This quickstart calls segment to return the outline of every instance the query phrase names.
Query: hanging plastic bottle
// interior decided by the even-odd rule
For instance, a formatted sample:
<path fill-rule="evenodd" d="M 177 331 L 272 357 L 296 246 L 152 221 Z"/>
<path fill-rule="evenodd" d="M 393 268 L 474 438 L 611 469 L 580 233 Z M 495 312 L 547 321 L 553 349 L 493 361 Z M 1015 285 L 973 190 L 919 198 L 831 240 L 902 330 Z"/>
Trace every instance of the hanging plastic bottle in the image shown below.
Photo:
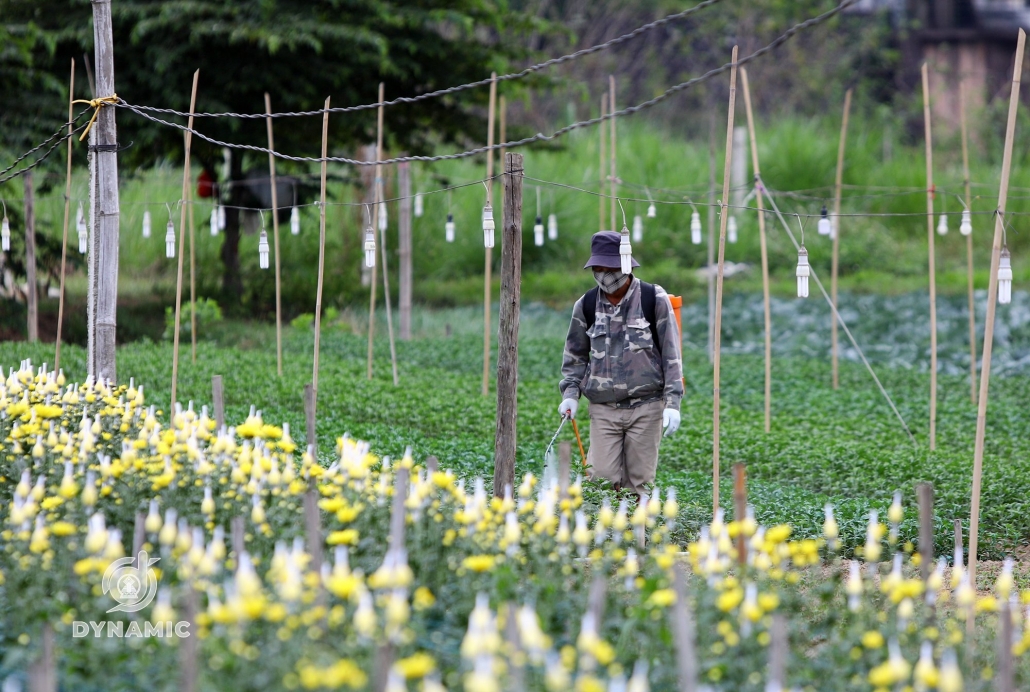
<path fill-rule="evenodd" d="M 210 235 L 213 237 L 217 236 L 219 232 L 218 215 L 218 206 L 212 209 L 210 217 Z"/>
<path fill-rule="evenodd" d="M 656 218 L 656 204 L 652 201 L 649 205 L 647 212 L 647 218 Z"/>
<path fill-rule="evenodd" d="M 149 211 L 144 211 L 142 222 L 142 234 L 143 238 L 151 238 L 151 215 Z"/>
<path fill-rule="evenodd" d="M 82 205 L 80 202 L 78 209 L 76 224 L 76 228 L 78 236 L 78 245 L 80 254 L 86 254 L 87 250 L 88 232 Z"/>
<path fill-rule="evenodd" d="M 961 215 L 960 229 L 960 234 L 964 236 L 968 236 L 972 233 L 971 214 L 970 210 L 964 209 Z"/>
<path fill-rule="evenodd" d="M 448 213 L 445 224 L 445 238 L 447 243 L 453 243 L 455 236 L 455 225 L 452 213 Z"/>
<path fill-rule="evenodd" d="M 489 199 L 483 209 L 482 218 L 482 223 L 484 238 L 484 248 L 493 248 L 495 244 L 495 225 L 492 206 Z"/>
<path fill-rule="evenodd" d="M 375 235 L 370 218 L 366 226 L 364 243 L 365 261 L 365 267 L 370 268 L 375 267 L 376 254 Z M 366 207 L 369 217 L 371 216 L 371 211 Z"/>
<path fill-rule="evenodd" d="M 941 236 L 945 236 L 948 232 L 948 222 L 946 214 L 942 213 L 939 217 L 939 221 L 937 227 L 937 233 Z"/>
<path fill-rule="evenodd" d="M 620 247 L 620 267 L 623 274 L 632 274 L 632 249 L 629 230 L 626 223 L 625 212 L 623 207 L 622 211 L 623 215 L 623 227 L 621 232 Z M 622 207 L 621 200 L 619 200 L 620 209 Z"/>
<path fill-rule="evenodd" d="M 696 210 L 692 212 L 690 226 L 692 244 L 699 245 L 702 243 L 702 226 L 699 212 Z"/>
<path fill-rule="evenodd" d="M 635 215 L 633 223 L 632 238 L 633 242 L 642 242 L 643 232 L 643 221 L 641 215 Z"/>
<path fill-rule="evenodd" d="M 738 230 L 736 218 L 731 215 L 728 220 L 727 225 L 727 240 L 731 243 L 736 243 L 738 239 Z"/>
<path fill-rule="evenodd" d="M 165 243 L 166 247 L 166 258 L 175 258 L 175 228 L 173 222 L 169 218 L 166 229 Z"/>
<path fill-rule="evenodd" d="M 534 226 L 534 244 L 537 246 L 543 246 L 544 242 L 544 227 L 542 217 L 537 214 Z"/>
<path fill-rule="evenodd" d="M 387 211 L 387 206 L 385 202 L 380 202 L 378 206 L 378 230 L 382 232 L 387 230 L 388 226 Z"/>
<path fill-rule="evenodd" d="M 818 234 L 821 235 L 832 236 L 832 225 L 829 218 L 827 208 L 824 203 L 821 212 L 821 216 L 818 223 Z"/>
<path fill-rule="evenodd" d="M 259 267 L 262 269 L 269 269 L 269 247 L 267 233 L 264 224 L 264 218 L 262 213 L 262 226 L 259 237 L 258 249 L 259 251 Z"/>
<path fill-rule="evenodd" d="M 226 226 L 226 216 L 225 207 L 221 205 L 217 205 L 217 216 L 218 230 L 220 231 L 225 230 Z"/>
<path fill-rule="evenodd" d="M 300 212 L 298 207 L 294 206 L 291 210 L 290 223 L 291 235 L 300 235 Z"/>
<path fill-rule="evenodd" d="M 1003 246 L 1001 250 L 998 274 L 998 304 L 1007 304 L 1011 303 L 1013 274 L 1011 266 L 1010 253 L 1007 246 Z"/>
<path fill-rule="evenodd" d="M 0 223 L 0 249 L 4 252 L 10 251 L 10 224 L 6 214 L 6 207 L 4 202 L 3 209 L 4 207 L 4 214 L 2 220 Z"/>
<path fill-rule="evenodd" d="M 414 217 L 419 218 L 423 216 L 424 210 L 424 202 L 422 192 L 415 193 L 413 204 L 414 210 Z"/>
<path fill-rule="evenodd" d="M 807 298 L 809 295 L 809 280 L 811 272 L 806 248 L 802 245 L 799 249 L 798 254 L 798 262 L 796 270 L 797 286 L 798 298 Z"/>
<path fill-rule="evenodd" d="M 548 215 L 548 239 L 553 241 L 558 239 L 558 221 L 555 212 Z"/>

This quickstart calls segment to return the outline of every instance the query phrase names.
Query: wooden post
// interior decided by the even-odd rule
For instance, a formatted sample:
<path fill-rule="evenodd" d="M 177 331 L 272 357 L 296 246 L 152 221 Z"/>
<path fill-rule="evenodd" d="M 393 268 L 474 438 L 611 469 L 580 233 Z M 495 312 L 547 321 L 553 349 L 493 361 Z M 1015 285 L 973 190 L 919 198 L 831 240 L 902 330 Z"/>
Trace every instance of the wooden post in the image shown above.
<path fill-rule="evenodd" d="M 770 638 L 768 672 L 769 689 L 785 689 L 786 683 L 787 658 L 789 653 L 789 644 L 786 617 L 782 611 L 772 614 L 772 623 L 770 629 Z"/>
<path fill-rule="evenodd" d="M 239 515 L 232 518 L 231 523 L 231 540 L 235 557 L 235 568 L 238 569 L 241 555 L 246 550 L 245 543 L 245 521 L 243 516 Z"/>
<path fill-rule="evenodd" d="M 425 463 L 426 470 L 428 475 L 432 475 L 434 473 L 439 470 L 439 464 L 438 459 L 435 455 L 431 455 L 426 458 Z"/>
<path fill-rule="evenodd" d="M 303 401 L 305 416 L 306 443 L 307 447 L 311 448 L 312 456 L 317 459 L 317 433 L 314 391 L 311 384 L 305 384 L 303 392 Z"/>
<path fill-rule="evenodd" d="M 713 362 L 715 295 L 715 278 L 712 272 L 715 260 L 716 166 L 716 139 L 717 119 L 713 105 L 710 112 L 709 125 L 709 180 L 707 225 L 708 233 L 706 252 L 706 267 L 708 295 L 708 329 L 707 352 L 711 364 Z"/>
<path fill-rule="evenodd" d="M 279 234 L 279 223 L 277 189 L 277 182 L 275 156 L 271 153 L 274 149 L 273 126 L 272 110 L 270 100 L 270 96 L 267 91 L 265 95 L 266 115 L 266 124 L 269 153 L 269 170 L 271 195 L 275 276 L 276 324 L 277 374 L 281 378 L 283 374 L 282 363 L 282 333 L 281 310 L 281 264 Z"/>
<path fill-rule="evenodd" d="M 30 343 L 38 341 L 38 289 L 36 275 L 35 209 L 34 198 L 34 179 L 33 172 L 30 168 L 23 176 L 24 192 L 25 255 L 25 264 L 27 283 L 27 338 Z"/>
<path fill-rule="evenodd" d="M 145 541 L 145 525 L 146 515 L 142 512 L 136 512 L 134 519 L 134 524 L 132 550 L 130 557 L 133 559 L 132 566 L 138 569 L 138 556 Z"/>
<path fill-rule="evenodd" d="M 678 562 L 673 565 L 674 572 L 673 587 L 676 597 L 671 611 L 673 636 L 677 652 L 677 668 L 679 680 L 678 692 L 697 692 L 697 661 L 694 637 L 694 624 L 691 610 L 687 602 L 686 573 L 682 564 Z"/>
<path fill-rule="evenodd" d="M 1016 118 L 1019 102 L 1019 93 L 1026 33 L 1019 29 L 1007 123 L 997 210 L 995 224 L 990 275 L 979 391 L 971 502 L 968 563 L 971 584 L 975 586 L 982 469 L 991 359 L 998 287 L 998 274 L 1004 217 L 1006 205 L 1015 133 Z"/>
<path fill-rule="evenodd" d="M 996 635 L 997 657 L 998 664 L 997 679 L 995 689 L 999 692 L 1016 692 L 1014 663 L 1012 650 L 1013 646 L 1013 627 L 1011 607 L 1009 599 L 1002 599 L 998 616 L 1000 622 Z"/>
<path fill-rule="evenodd" d="M 958 564 L 965 564 L 963 557 L 964 553 L 963 540 L 963 531 L 961 521 L 962 520 L 956 519 L 953 521 L 954 533 L 954 545 L 955 555 L 960 562 Z"/>
<path fill-rule="evenodd" d="M 176 291 L 174 320 L 171 400 L 168 417 L 174 415 L 176 401 L 180 328 L 183 263 L 184 246 L 185 242 L 186 210 L 191 177 L 190 170 L 191 144 L 193 124 L 193 118 L 199 74 L 199 69 L 194 72 L 190 104 L 190 115 L 188 119 L 188 130 L 185 135 L 184 156 L 184 166 L 180 212 Z"/>
<path fill-rule="evenodd" d="M 930 305 L 930 359 L 929 449 L 933 451 L 936 447 L 937 372 L 937 340 L 936 307 L 935 252 L 934 204 L 935 189 L 933 183 L 932 160 L 932 144 L 928 67 L 925 61 L 922 66 L 922 80 L 926 153 L 927 218 L 928 236 L 928 262 Z"/>
<path fill-rule="evenodd" d="M 60 350 L 62 337 L 63 315 L 64 308 L 68 229 L 70 213 L 71 177 L 73 139 L 72 140 L 73 126 L 71 122 L 74 116 L 73 108 L 75 72 L 75 61 L 72 57 L 69 93 L 69 135 L 67 141 L 66 185 L 64 199 L 64 215 L 62 241 L 59 297 L 59 308 L 56 332 L 55 347 L 55 357 L 54 372 L 60 371 Z"/>
<path fill-rule="evenodd" d="M 970 366 L 970 387 L 971 401 L 975 404 L 977 400 L 977 366 L 976 325 L 974 295 L 973 257 L 973 244 L 972 233 L 966 236 L 967 246 L 967 284 L 969 324 Z M 971 187 L 969 166 L 968 138 L 965 105 L 964 74 L 960 74 L 959 83 L 959 101 L 963 164 L 963 170 L 965 201 L 966 208 L 971 210 Z"/>
<path fill-rule="evenodd" d="M 495 443 L 494 495 L 503 498 L 506 486 L 514 490 L 517 421 L 518 345 L 520 306 L 522 246 L 522 210 L 523 154 L 509 152 L 504 160 L 505 172 L 503 179 L 504 201 L 503 208 L 501 284 L 498 342 L 497 387 L 497 406 Z"/>
<path fill-rule="evenodd" d="M 524 653 L 519 631 L 518 620 L 518 610 L 514 603 L 508 602 L 506 607 L 505 638 L 509 648 L 509 661 L 508 684 L 506 688 L 509 692 L 522 692 L 526 689 L 525 674 L 525 663 L 526 657 Z"/>
<path fill-rule="evenodd" d="M 735 463 L 733 467 L 734 488 L 733 492 L 734 508 L 734 519 L 739 523 L 745 519 L 747 511 L 746 469 L 744 463 Z M 747 562 L 747 538 L 742 531 L 736 539 L 739 565 L 744 566 Z"/>
<path fill-rule="evenodd" d="M 741 76 L 749 134 L 754 178 L 758 184 L 755 191 L 756 206 L 758 210 L 758 220 L 762 268 L 764 318 L 765 350 L 764 429 L 767 434 L 771 429 L 771 316 L 767 242 L 760 171 L 752 106 L 746 69 L 741 68 Z"/>
<path fill-rule="evenodd" d="M 615 80 L 613 75 L 609 75 L 609 111 L 611 115 L 609 140 L 610 176 L 609 180 L 610 194 L 610 230 L 615 231 L 617 227 L 616 209 L 617 189 L 617 174 L 616 165 L 617 161 L 616 128 L 616 119 L 614 115 L 616 111 Z"/>
<path fill-rule="evenodd" d="M 377 143 L 375 151 L 375 173 L 373 181 L 373 203 L 370 219 L 374 235 L 378 222 L 378 214 L 381 190 L 379 183 L 381 176 L 381 165 L 377 162 L 382 160 L 383 120 L 384 83 L 379 84 L 379 106 L 377 110 Z M 373 263 L 371 270 L 371 283 L 368 334 L 367 353 L 367 379 L 373 379 L 373 356 L 376 294 L 377 263 Z"/>
<path fill-rule="evenodd" d="M 318 261 L 315 315 L 315 329 L 312 380 L 312 405 L 313 411 L 317 406 L 318 377 L 320 342 L 321 313 L 324 273 L 326 225 L 326 193 L 328 120 L 331 97 L 327 97 L 324 107 L 321 149 L 320 194 L 319 256 Z M 371 360 L 369 360 L 369 378 L 371 375 Z M 373 292 L 375 285 L 373 280 Z"/>
<path fill-rule="evenodd" d="M 405 547 L 405 503 L 408 496 L 410 470 L 402 464 L 394 464 L 394 490 L 391 511 L 389 546 L 391 550 L 398 551 Z"/>
<path fill-rule="evenodd" d="M 386 228 L 380 228 L 380 247 L 382 266 L 382 274 L 384 289 L 384 302 L 386 310 L 388 333 L 388 339 L 391 356 L 392 373 L 394 386 L 398 386 L 399 382 L 392 316 L 392 305 L 389 284 L 387 241 Z M 383 182 L 379 179 L 379 200 L 382 205 L 385 198 Z M 378 204 L 376 214 L 378 219 Z"/>
<path fill-rule="evenodd" d="M 600 193 L 598 197 L 599 205 L 599 231 L 606 230 L 605 218 L 606 208 L 604 192 L 606 175 L 605 174 L 607 158 L 606 157 L 606 138 L 607 131 L 603 119 L 598 128 L 600 141 L 599 148 L 599 185 Z M 604 118 L 607 113 L 607 93 L 602 93 L 600 103 L 600 118 Z"/>
<path fill-rule="evenodd" d="M 191 332 L 191 362 L 196 364 L 197 331 L 196 312 L 196 288 L 195 279 L 196 275 L 195 246 L 194 199 L 192 176 L 187 191 L 186 202 L 188 206 L 189 241 L 190 249 L 190 276 Z"/>
<path fill-rule="evenodd" d="M 852 89 L 848 89 L 845 94 L 844 111 L 839 139 L 835 186 L 834 209 L 831 220 L 833 237 L 832 242 L 831 277 L 831 300 L 835 311 L 838 305 L 838 279 L 839 257 L 840 226 L 839 222 L 841 207 L 842 183 L 847 132 L 852 93 Z M 839 389 L 839 370 L 838 323 L 834 312 L 831 316 L 831 341 L 832 385 L 834 390 Z"/>
<path fill-rule="evenodd" d="M 486 396 L 489 392 L 489 374 L 491 359 L 491 314 L 492 248 L 485 248 L 484 295 L 484 354 L 481 395 Z M 496 72 L 492 73 L 489 96 L 488 125 L 488 134 L 487 143 L 490 148 L 494 143 L 494 130 L 497 90 Z M 492 148 L 487 150 L 487 168 L 486 172 L 488 193 L 488 197 L 492 198 L 494 166 L 494 153 Z"/>
<path fill-rule="evenodd" d="M 303 502 L 305 525 L 306 548 L 311 560 L 308 570 L 316 574 L 320 573 L 323 557 L 323 541 L 320 510 L 318 506 L 319 493 L 313 479 L 305 493 Z"/>
<path fill-rule="evenodd" d="M 213 406 L 217 430 L 221 430 L 224 426 L 225 422 L 224 403 L 223 379 L 221 375 L 214 375 L 212 378 L 212 396 Z"/>
<path fill-rule="evenodd" d="M 58 688 L 54 636 L 53 629 L 50 623 L 44 623 L 42 627 L 41 640 L 39 648 L 39 658 L 29 665 L 28 676 L 28 682 L 29 692 L 57 692 Z"/>
<path fill-rule="evenodd" d="M 736 64 L 738 48 L 734 45 L 731 58 L 732 66 L 730 76 L 729 101 L 722 197 L 719 202 L 720 206 L 720 226 L 718 252 L 718 264 L 716 284 L 715 313 L 713 332 L 713 516 L 718 513 L 719 503 L 720 456 L 720 389 L 722 300 L 723 290 L 726 234 L 728 215 L 728 200 L 730 183 L 737 70 Z"/>
<path fill-rule="evenodd" d="M 198 689 L 199 665 L 199 639 L 196 633 L 196 621 L 199 608 L 196 591 L 191 580 L 184 586 L 185 590 L 184 605 L 184 620 L 189 623 L 189 636 L 182 639 L 179 645 L 179 658 L 180 692 L 194 692 Z"/>
<path fill-rule="evenodd" d="M 409 162 L 398 163 L 398 184 L 399 210 L 398 221 L 399 243 L 399 337 L 403 342 L 411 339 L 412 283 L 412 225 L 411 170 Z"/>
<path fill-rule="evenodd" d="M 934 493 L 932 483 L 921 483 L 916 486 L 920 526 L 919 537 L 919 551 L 921 558 L 920 569 L 922 580 L 926 581 L 934 567 L 934 525 L 933 513 Z"/>
<path fill-rule="evenodd" d="M 88 261 L 87 334 L 87 372 L 97 381 L 105 379 L 116 382 L 116 316 L 118 271 L 119 205 L 117 154 L 116 107 L 100 107 L 94 126 L 90 131 L 90 168 L 91 172 L 90 195 L 91 218 Z M 112 24 L 111 0 L 93 0 L 93 14 L 97 97 L 109 97 L 116 93 L 114 75 L 114 48 Z"/>

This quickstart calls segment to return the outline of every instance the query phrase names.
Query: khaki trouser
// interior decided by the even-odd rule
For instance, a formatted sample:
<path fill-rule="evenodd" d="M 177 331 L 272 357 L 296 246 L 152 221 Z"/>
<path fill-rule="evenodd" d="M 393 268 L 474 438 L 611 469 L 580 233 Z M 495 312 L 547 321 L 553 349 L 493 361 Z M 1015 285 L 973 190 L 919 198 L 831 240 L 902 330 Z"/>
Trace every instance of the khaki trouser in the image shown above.
<path fill-rule="evenodd" d="M 643 495 L 645 486 L 654 482 L 662 430 L 664 401 L 659 399 L 631 408 L 619 408 L 603 404 L 591 404 L 589 408 L 591 425 L 588 463 L 591 467 L 591 477 L 607 479 L 614 483 Z"/>

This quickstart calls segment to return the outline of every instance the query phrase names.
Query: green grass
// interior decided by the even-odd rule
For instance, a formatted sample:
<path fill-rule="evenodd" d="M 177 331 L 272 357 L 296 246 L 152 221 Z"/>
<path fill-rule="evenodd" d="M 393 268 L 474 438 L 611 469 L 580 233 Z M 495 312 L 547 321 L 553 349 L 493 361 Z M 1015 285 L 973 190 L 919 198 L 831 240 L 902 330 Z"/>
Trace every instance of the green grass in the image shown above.
<path fill-rule="evenodd" d="M 869 508 L 885 509 L 894 490 L 901 489 L 909 508 L 902 535 L 915 538 L 914 484 L 928 480 L 936 486 L 937 552 L 950 553 L 952 519 L 968 522 L 975 412 L 965 376 L 941 375 L 937 452 L 927 452 L 928 375 L 914 369 L 877 367 L 881 378 L 917 437 L 918 445 L 911 444 L 861 366 L 843 361 L 840 392 L 830 389 L 829 366 L 823 358 L 777 355 L 774 364 L 772 433 L 763 433 L 761 356 L 728 354 L 722 361 L 722 499 L 730 506 L 729 467 L 744 462 L 749 472 L 749 496 L 762 523 L 790 522 L 801 536 L 819 534 L 824 502 L 835 503 L 844 539 L 853 545 L 862 541 Z M 389 373 L 389 354 L 385 338 L 377 339 L 375 379 L 365 379 L 365 338 L 345 315 L 322 336 L 317 433 L 325 455 L 336 436 L 346 433 L 371 441 L 376 452 L 396 457 L 410 444 L 419 458 L 433 454 L 465 476 L 492 476 L 495 396 L 479 396 L 483 344 L 466 309 L 423 318 L 415 331 L 429 336 L 397 345 L 401 385 L 394 388 Z M 190 362 L 188 342 L 180 363 L 179 400 L 210 403 L 210 377 L 224 375 L 229 420 L 242 420 L 251 405 L 261 408 L 268 422 L 289 422 L 299 438 L 303 435 L 302 387 L 311 378 L 312 331 L 287 330 L 284 341 L 284 377 L 276 378 L 274 330 L 265 325 L 227 322 L 217 326 L 199 346 L 196 364 Z M 1030 482 L 1024 412 L 1030 386 L 1026 376 L 1007 376 L 992 381 L 985 461 L 980 556 L 999 556 L 1030 540 Z M 519 357 L 518 471 L 541 469 L 543 449 L 556 427 L 563 314 L 532 307 L 523 318 Z M 678 487 L 688 526 L 708 519 L 711 512 L 711 371 L 704 353 L 692 347 L 685 352 L 687 383 L 681 432 L 661 444 L 658 485 Z M 119 378 L 144 383 L 149 402 L 167 410 L 170 382 L 171 346 L 141 341 L 119 349 Z M 0 343 L 0 364 L 15 365 L 23 358 L 52 362 L 52 346 Z M 73 379 L 84 377 L 83 350 L 70 346 L 63 351 L 63 367 Z M 589 424 L 584 414 L 580 431 L 587 436 Z M 452 337 L 444 337 L 445 324 L 452 324 Z"/>

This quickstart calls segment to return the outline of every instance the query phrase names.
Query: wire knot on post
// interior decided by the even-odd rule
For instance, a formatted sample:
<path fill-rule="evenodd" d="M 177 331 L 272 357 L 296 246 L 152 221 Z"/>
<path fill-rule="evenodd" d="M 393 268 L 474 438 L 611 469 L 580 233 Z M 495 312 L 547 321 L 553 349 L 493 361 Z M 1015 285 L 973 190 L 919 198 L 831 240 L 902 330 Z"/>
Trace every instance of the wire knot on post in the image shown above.
<path fill-rule="evenodd" d="M 97 118 L 102 107 L 109 104 L 115 105 L 119 103 L 120 99 L 115 93 L 110 96 L 97 98 L 90 100 L 82 99 L 73 101 L 72 103 L 84 103 L 95 110 L 82 134 L 78 141 L 83 141 L 90 131 Z"/>

